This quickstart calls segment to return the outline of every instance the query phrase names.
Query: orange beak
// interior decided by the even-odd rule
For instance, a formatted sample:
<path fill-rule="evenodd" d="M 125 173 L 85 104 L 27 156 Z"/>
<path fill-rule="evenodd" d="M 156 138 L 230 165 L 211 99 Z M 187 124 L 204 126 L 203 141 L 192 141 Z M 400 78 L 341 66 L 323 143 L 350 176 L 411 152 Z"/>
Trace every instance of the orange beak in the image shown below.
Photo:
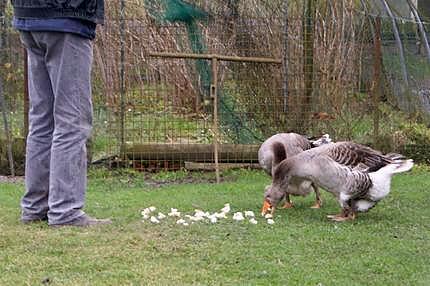
<path fill-rule="evenodd" d="M 263 216 L 269 212 L 272 212 L 272 206 L 266 199 L 263 204 L 262 210 L 261 211 L 261 215 Z"/>

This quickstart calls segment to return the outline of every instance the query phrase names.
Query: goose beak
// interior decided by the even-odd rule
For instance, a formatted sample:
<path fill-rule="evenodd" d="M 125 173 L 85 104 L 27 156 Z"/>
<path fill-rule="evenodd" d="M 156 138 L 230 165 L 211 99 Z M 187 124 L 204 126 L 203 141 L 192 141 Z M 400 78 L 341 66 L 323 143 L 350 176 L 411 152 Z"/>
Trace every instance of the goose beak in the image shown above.
<path fill-rule="evenodd" d="M 271 204 L 266 200 L 265 200 L 263 204 L 262 210 L 261 211 L 261 215 L 263 216 L 268 213 L 271 212 L 272 214 L 273 210 L 272 212 L 273 209 Z"/>

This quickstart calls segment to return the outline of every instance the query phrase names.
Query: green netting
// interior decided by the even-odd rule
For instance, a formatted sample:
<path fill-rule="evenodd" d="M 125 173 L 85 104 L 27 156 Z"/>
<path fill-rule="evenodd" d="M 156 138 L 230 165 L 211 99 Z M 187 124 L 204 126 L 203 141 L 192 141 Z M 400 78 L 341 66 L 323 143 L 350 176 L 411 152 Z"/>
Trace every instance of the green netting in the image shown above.
<path fill-rule="evenodd" d="M 207 47 L 205 43 L 203 35 L 199 27 L 199 22 L 206 24 L 209 17 L 208 13 L 194 5 L 181 0 L 166 0 L 152 1 L 148 0 L 145 2 L 148 10 L 156 20 L 160 22 L 177 23 L 183 23 L 186 29 L 190 47 L 193 53 L 199 54 L 203 54 L 207 52 Z M 251 120 L 235 115 L 235 101 L 228 93 L 219 91 L 220 108 L 219 113 L 223 115 L 220 116 L 221 126 L 224 134 L 230 138 L 234 143 L 249 143 L 261 141 L 261 136 L 254 133 L 257 129 L 253 126 L 249 126 Z M 195 84 L 200 90 L 200 102 L 209 102 L 210 94 L 210 88 L 212 80 L 212 74 L 210 66 L 207 60 L 195 60 L 195 67 L 198 75 Z M 207 112 L 210 112 L 210 106 L 206 105 Z"/>
<path fill-rule="evenodd" d="M 191 4 L 184 1 L 178 0 L 164 0 L 164 4 L 166 8 L 166 11 L 164 15 L 164 20 L 171 22 L 177 22 L 192 23 L 196 20 L 205 20 L 208 18 L 208 14 L 204 11 L 197 7 Z"/>
<path fill-rule="evenodd" d="M 167 22 L 172 23 L 179 22 L 185 25 L 190 46 L 193 53 L 200 54 L 206 53 L 207 49 L 203 39 L 203 36 L 198 24 L 199 20 L 205 22 L 208 18 L 208 14 L 203 10 L 191 4 L 181 0 L 162 0 L 156 1 L 146 0 L 145 2 L 147 9 L 154 18 L 160 22 Z M 209 96 L 209 90 L 211 82 L 211 75 L 210 68 L 205 60 L 196 60 L 195 66 L 199 76 L 201 100 L 203 103 Z"/>
<path fill-rule="evenodd" d="M 245 116 L 241 110 L 237 110 L 239 106 L 233 97 L 227 93 L 229 92 L 224 91 L 220 101 L 221 123 L 221 127 L 225 135 L 228 136 L 233 143 L 244 143 L 248 144 L 261 142 L 264 141 L 264 135 L 260 132 L 258 127 L 254 123 L 254 122 Z M 241 113 L 241 116 L 237 115 Z"/>

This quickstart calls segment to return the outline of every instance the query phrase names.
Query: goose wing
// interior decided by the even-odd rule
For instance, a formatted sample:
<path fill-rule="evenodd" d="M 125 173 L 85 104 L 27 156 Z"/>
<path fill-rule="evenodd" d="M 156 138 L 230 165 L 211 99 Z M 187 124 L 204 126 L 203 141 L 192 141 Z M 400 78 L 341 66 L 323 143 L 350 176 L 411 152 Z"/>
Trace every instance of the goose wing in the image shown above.
<path fill-rule="evenodd" d="M 366 172 L 372 172 L 376 171 L 385 166 L 393 162 L 390 156 L 383 155 L 382 153 L 371 148 L 354 142 L 339 142 L 337 143 L 328 145 L 325 149 L 324 153 L 338 163 L 352 168 L 357 168 L 362 171 L 366 170 Z"/>

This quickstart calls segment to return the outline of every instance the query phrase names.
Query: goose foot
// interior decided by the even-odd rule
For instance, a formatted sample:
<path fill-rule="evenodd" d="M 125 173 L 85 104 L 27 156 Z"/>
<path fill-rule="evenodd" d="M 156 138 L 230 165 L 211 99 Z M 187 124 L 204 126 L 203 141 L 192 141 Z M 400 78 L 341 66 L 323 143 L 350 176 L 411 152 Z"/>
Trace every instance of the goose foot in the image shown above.
<path fill-rule="evenodd" d="M 344 215 L 342 214 L 339 214 L 335 215 L 327 215 L 327 218 L 332 219 L 336 217 L 339 217 Z"/>
<path fill-rule="evenodd" d="M 343 213 L 335 215 L 329 215 L 326 217 L 332 220 L 337 222 L 341 222 L 349 220 L 354 220 L 356 216 L 355 213 L 351 213 L 347 215 L 346 215 Z"/>
<path fill-rule="evenodd" d="M 317 201 L 314 205 L 309 208 L 316 209 L 320 209 L 322 207 L 322 203 L 319 201 Z"/>
<path fill-rule="evenodd" d="M 283 206 L 279 208 L 283 209 L 287 209 L 295 207 L 293 206 L 295 205 L 291 202 L 285 202 Z"/>

